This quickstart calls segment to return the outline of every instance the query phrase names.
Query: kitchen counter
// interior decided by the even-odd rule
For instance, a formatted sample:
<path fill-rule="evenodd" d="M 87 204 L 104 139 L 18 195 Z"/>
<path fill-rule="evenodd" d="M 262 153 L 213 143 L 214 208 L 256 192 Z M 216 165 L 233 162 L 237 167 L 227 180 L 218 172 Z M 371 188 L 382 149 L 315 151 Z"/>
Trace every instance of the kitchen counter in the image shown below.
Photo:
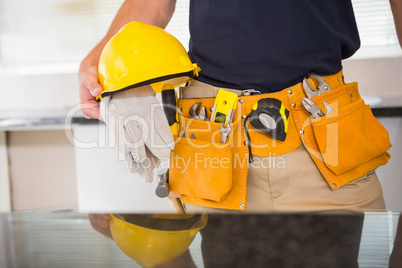
<path fill-rule="evenodd" d="M 372 100 L 378 102 L 374 105 L 372 107 L 373 114 L 377 117 L 401 117 L 402 115 L 402 97 L 384 97 L 382 98 L 372 97 Z"/>
<path fill-rule="evenodd" d="M 79 104 L 69 109 L 39 110 L 34 110 L 0 111 L 0 131 L 32 130 L 39 129 L 39 130 L 48 129 L 61 129 L 70 128 L 72 124 L 98 124 L 100 120 L 94 119 L 85 119 L 79 108 Z M 376 117 L 389 117 L 402 116 L 402 97 L 389 97 L 381 98 L 369 96 L 364 98 L 367 104 L 371 105 L 373 113 Z"/>
<path fill-rule="evenodd" d="M 210 215 L 201 236 L 197 235 L 189 248 L 192 259 L 184 256 L 158 267 L 284 267 L 387 267 L 392 250 L 392 261 L 400 265 L 402 260 L 401 243 L 401 221 L 397 235 L 399 213 L 391 212 L 367 213 L 363 215 L 311 215 L 303 214 L 250 215 L 218 214 Z M 0 267 L 141 267 L 138 263 L 127 256 L 117 247 L 113 240 L 97 232 L 91 227 L 87 215 L 69 211 L 56 211 L 54 212 L 35 212 L 0 214 Z M 148 243 L 147 250 L 152 249 L 152 243 Z"/>
<path fill-rule="evenodd" d="M 67 129 L 71 128 L 71 124 L 96 124 L 100 121 L 96 119 L 86 119 L 77 106 L 70 109 L 36 110 L 32 110 L 0 111 L 0 131 L 36 130 L 43 130 L 50 129 L 54 130 Z"/>

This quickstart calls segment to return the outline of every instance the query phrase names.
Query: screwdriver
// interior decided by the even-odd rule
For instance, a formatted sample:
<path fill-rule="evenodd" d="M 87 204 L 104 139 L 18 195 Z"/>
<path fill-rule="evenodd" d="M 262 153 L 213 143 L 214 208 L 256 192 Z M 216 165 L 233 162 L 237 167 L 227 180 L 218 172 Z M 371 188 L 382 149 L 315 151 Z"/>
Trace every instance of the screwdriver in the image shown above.
<path fill-rule="evenodd" d="M 175 137 L 178 133 L 178 124 L 177 101 L 177 97 L 176 92 L 171 84 L 164 84 L 163 89 L 162 87 L 161 95 L 163 107 L 164 112 L 167 118 L 171 132 Z M 168 197 L 170 190 L 168 182 L 169 175 L 168 172 L 168 168 L 164 167 L 159 167 L 157 173 L 159 181 L 155 191 L 156 195 L 161 198 Z"/>
<path fill-rule="evenodd" d="M 176 92 L 174 88 L 171 84 L 164 84 L 163 89 L 162 87 L 161 95 L 163 107 L 164 112 L 167 118 L 171 131 L 174 136 L 178 134 L 178 123 L 177 102 L 177 97 Z"/>

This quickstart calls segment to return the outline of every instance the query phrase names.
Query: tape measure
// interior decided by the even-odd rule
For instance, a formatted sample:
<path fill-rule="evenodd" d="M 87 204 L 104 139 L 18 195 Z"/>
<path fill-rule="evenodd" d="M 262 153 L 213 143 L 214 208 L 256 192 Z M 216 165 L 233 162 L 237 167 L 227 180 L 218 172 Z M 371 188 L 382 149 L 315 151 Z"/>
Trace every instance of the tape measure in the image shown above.
<path fill-rule="evenodd" d="M 289 122 L 289 112 L 280 100 L 272 98 L 264 98 L 261 99 L 253 105 L 252 110 L 248 116 L 250 119 L 250 123 L 253 127 L 266 133 L 271 136 L 271 137 L 280 141 L 284 141 L 286 138 Z"/>

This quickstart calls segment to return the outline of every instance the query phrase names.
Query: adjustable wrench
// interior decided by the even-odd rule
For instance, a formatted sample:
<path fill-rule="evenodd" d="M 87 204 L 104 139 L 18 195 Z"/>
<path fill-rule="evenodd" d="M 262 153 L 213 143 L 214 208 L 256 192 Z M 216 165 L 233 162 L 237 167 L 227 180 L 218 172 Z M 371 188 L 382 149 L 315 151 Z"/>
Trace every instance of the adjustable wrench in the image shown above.
<path fill-rule="evenodd" d="M 193 104 L 190 109 L 189 112 L 190 117 L 194 119 L 208 121 L 206 113 L 206 108 L 205 106 L 199 107 L 201 106 L 201 102 L 196 102 L 198 103 Z"/>
<path fill-rule="evenodd" d="M 227 126 L 226 128 L 224 123 L 222 123 L 220 129 L 220 130 L 222 134 L 221 144 L 222 143 L 226 143 L 226 140 L 231 130 L 230 125 L 228 122 Z"/>

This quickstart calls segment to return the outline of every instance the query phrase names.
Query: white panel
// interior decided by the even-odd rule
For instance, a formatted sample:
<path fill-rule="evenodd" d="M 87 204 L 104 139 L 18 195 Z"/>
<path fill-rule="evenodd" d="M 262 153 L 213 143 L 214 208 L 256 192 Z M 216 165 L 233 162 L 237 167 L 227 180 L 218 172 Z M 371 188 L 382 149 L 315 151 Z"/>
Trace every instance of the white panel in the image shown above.
<path fill-rule="evenodd" d="M 107 128 L 103 125 L 74 125 L 74 141 L 75 145 L 78 188 L 78 200 L 80 212 L 106 212 L 147 213 L 160 212 L 171 213 L 173 211 L 168 198 L 160 198 L 155 195 L 157 181 L 151 183 L 146 183 L 144 179 L 130 172 L 126 166 L 125 162 L 118 160 L 117 148 L 108 143 Z"/>
<path fill-rule="evenodd" d="M 0 131 L 0 213 L 5 212 L 10 212 L 11 210 L 10 184 L 9 179 L 9 172 L 8 159 L 6 141 L 5 133 L 4 131 Z"/>

